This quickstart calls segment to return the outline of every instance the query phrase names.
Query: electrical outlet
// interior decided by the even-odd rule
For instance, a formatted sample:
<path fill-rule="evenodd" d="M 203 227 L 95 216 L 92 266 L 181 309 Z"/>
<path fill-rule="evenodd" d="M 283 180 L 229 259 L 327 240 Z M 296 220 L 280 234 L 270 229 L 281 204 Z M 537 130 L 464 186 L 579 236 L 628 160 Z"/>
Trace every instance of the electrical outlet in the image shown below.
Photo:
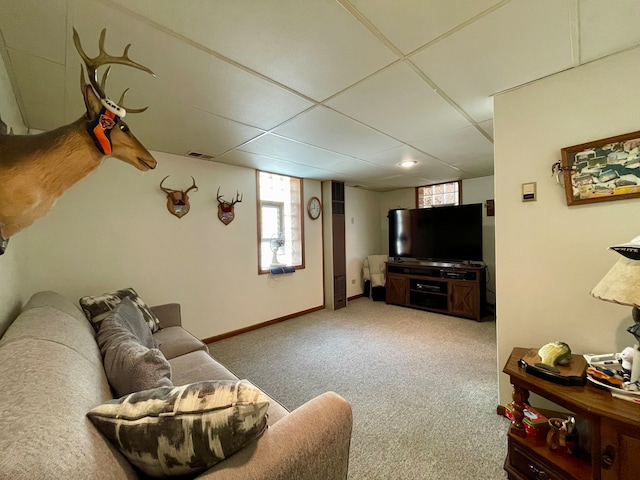
<path fill-rule="evenodd" d="M 351 281 L 352 285 L 355 285 L 356 281 L 357 280 L 353 279 Z"/>

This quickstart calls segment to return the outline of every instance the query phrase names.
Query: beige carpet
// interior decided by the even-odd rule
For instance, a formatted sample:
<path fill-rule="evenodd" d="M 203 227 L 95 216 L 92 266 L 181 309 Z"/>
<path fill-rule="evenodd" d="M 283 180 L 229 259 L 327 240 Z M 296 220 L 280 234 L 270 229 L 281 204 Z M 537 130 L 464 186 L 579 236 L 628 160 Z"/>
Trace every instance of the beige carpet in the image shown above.
<path fill-rule="evenodd" d="M 249 379 L 292 410 L 324 391 L 333 390 L 349 400 L 353 408 L 354 422 L 349 471 L 349 480 L 400 479 L 505 479 L 503 465 L 506 452 L 506 432 L 509 421 L 495 414 L 498 399 L 495 330 L 495 321 L 480 322 L 384 304 L 363 298 L 349 302 L 347 308 L 334 311 L 324 310 L 210 344 L 211 354 L 240 377 Z"/>

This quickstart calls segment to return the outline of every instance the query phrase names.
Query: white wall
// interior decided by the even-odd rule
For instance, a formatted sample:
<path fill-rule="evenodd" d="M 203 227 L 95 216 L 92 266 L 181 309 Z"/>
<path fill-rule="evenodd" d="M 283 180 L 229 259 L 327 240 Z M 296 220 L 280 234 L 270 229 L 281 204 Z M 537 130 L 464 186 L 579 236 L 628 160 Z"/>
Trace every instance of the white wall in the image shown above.
<path fill-rule="evenodd" d="M 551 164 L 560 159 L 562 148 L 639 130 L 640 97 L 637 92 L 640 75 L 640 49 L 636 48 L 542 80 L 496 97 L 494 110 L 495 142 L 496 257 L 497 281 L 498 372 L 502 369 L 513 347 L 538 347 L 555 340 L 565 341 L 578 353 L 605 353 L 618 351 L 633 343 L 633 337 L 624 330 L 631 324 L 630 308 L 600 301 L 590 297 L 589 292 L 618 259 L 618 254 L 607 250 L 608 246 L 628 241 L 640 233 L 638 218 L 640 199 L 625 200 L 567 207 L 563 190 L 551 175 Z M 525 203 L 521 201 L 521 183 L 537 181 L 538 201 Z M 509 401 L 511 389 L 505 375 L 500 374 L 500 401 Z"/>
<path fill-rule="evenodd" d="M 115 159 L 108 158 L 96 171 L 64 193 L 52 211 L 25 231 L 29 254 L 26 264 L 27 294 L 43 289 L 55 289 L 74 301 L 84 295 L 93 295 L 131 286 L 151 305 L 177 301 L 182 304 L 185 327 L 198 337 L 206 338 L 246 327 L 323 305 L 321 223 L 312 221 L 305 215 L 305 268 L 292 274 L 276 276 L 258 275 L 257 256 L 256 183 L 255 170 L 154 152 L 159 165 L 155 171 L 142 173 Z M 189 187 L 193 175 L 200 190 L 190 192 L 191 211 L 179 220 L 166 209 L 166 195 L 159 190 L 160 180 L 167 175 L 171 175 L 164 185 L 178 190 Z M 244 195 L 243 202 L 235 205 L 236 219 L 226 227 L 217 217 L 216 189 L 229 198 L 238 191 Z M 320 182 L 305 180 L 304 185 L 305 202 L 311 195 L 320 196 Z"/>
<path fill-rule="evenodd" d="M 365 259 L 369 254 L 386 254 L 388 250 L 382 250 L 380 231 L 379 210 L 380 197 L 379 193 L 351 187 L 345 187 L 345 219 L 347 290 L 347 298 L 363 293 L 362 267 Z"/>

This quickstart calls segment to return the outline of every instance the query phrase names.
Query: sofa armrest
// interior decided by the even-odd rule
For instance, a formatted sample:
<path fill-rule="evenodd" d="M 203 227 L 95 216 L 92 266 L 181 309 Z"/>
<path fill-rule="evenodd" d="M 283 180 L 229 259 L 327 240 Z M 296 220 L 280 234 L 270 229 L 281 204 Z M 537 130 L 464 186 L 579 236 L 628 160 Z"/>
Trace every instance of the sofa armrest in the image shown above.
<path fill-rule="evenodd" d="M 352 427 L 352 413 L 350 404 L 339 395 L 333 392 L 327 392 L 311 400 L 284 417 L 270 427 L 259 439 L 201 475 L 197 479 L 210 480 L 218 479 L 233 480 L 343 480 L 347 478 L 350 442 Z"/>
<path fill-rule="evenodd" d="M 176 326 L 181 326 L 181 313 L 180 304 L 176 303 L 171 303 L 155 306 L 150 307 L 153 314 L 159 319 L 161 328 Z"/>

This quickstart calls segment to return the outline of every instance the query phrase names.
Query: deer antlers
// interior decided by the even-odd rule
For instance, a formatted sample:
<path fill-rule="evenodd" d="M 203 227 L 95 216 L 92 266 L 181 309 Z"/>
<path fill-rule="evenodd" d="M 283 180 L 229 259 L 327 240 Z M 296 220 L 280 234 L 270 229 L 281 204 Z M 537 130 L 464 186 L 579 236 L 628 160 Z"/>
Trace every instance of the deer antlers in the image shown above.
<path fill-rule="evenodd" d="M 106 28 L 101 31 L 99 42 L 99 53 L 97 57 L 92 58 L 87 55 L 82 48 L 79 36 L 74 27 L 73 32 L 73 38 L 74 44 L 79 54 L 83 60 L 87 68 L 87 74 L 91 85 L 102 100 L 108 101 L 104 88 L 110 71 L 110 67 L 105 71 L 99 85 L 97 78 L 97 69 L 101 66 L 109 64 L 120 64 L 132 67 L 146 72 L 154 76 L 154 72 L 147 67 L 132 60 L 128 57 L 128 51 L 132 44 L 128 44 L 125 48 L 122 56 L 117 57 L 107 54 L 104 48 L 104 43 L 106 35 Z M 121 105 L 128 88 L 122 94 L 117 105 L 111 105 L 120 110 L 118 113 L 120 117 L 125 117 L 127 110 Z M 147 107 L 139 109 L 128 109 L 132 113 L 139 113 L 145 111 Z M 84 86 L 84 76 L 81 72 L 82 82 Z"/>
<path fill-rule="evenodd" d="M 238 194 L 240 193 L 236 192 L 236 197 L 233 201 L 229 202 L 222 199 L 223 196 L 219 194 L 219 191 L 220 187 L 218 187 L 217 194 L 217 199 L 220 204 L 224 204 L 232 206 L 236 204 L 237 203 L 241 203 L 243 198 L 243 194 Z"/>
<path fill-rule="evenodd" d="M 160 184 L 160 187 L 165 193 L 169 194 L 173 192 L 181 192 L 185 194 L 195 188 L 197 190 L 198 188 L 195 181 L 194 177 L 191 177 L 193 182 L 192 186 L 190 187 L 186 190 L 185 191 L 177 190 L 170 189 L 162 186 L 163 182 L 170 176 L 165 176 L 167 177 L 164 177 Z"/>

